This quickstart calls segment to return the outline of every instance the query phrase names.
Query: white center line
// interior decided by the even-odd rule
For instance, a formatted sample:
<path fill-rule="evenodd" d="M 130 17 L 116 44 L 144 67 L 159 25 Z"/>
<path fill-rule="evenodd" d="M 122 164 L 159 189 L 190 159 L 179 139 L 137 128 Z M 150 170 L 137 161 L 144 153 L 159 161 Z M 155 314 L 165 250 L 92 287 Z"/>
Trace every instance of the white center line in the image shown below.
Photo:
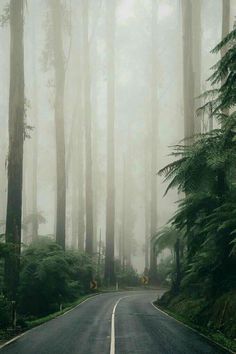
<path fill-rule="evenodd" d="M 130 296 L 129 294 L 128 296 L 126 296 L 119 298 L 117 302 L 115 304 L 112 312 L 111 323 L 111 333 L 110 350 L 110 354 L 115 354 L 115 314 L 116 308 L 120 301 Z"/>

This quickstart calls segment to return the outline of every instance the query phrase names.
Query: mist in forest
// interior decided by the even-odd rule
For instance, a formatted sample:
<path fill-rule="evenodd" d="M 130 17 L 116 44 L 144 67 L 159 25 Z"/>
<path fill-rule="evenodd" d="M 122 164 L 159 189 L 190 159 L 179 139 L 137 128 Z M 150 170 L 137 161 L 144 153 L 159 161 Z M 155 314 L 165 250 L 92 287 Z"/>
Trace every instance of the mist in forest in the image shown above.
<path fill-rule="evenodd" d="M 171 191 L 167 196 L 163 196 L 167 185 L 158 174 L 159 169 L 171 162 L 170 147 L 182 141 L 185 136 L 184 115 L 184 41 L 187 37 L 182 20 L 183 4 L 178 0 L 93 0 L 89 1 L 77 0 L 54 1 L 50 0 L 28 0 L 24 6 L 24 40 L 25 130 L 23 172 L 22 227 L 22 242 L 26 245 L 39 235 L 57 238 L 62 247 L 84 250 L 94 254 L 99 253 L 99 247 L 107 247 L 111 253 L 111 263 L 113 255 L 122 262 L 129 263 L 140 272 L 149 267 L 151 235 L 159 230 L 172 216 L 179 198 L 177 191 Z M 195 54 L 192 64 L 193 74 L 198 76 L 193 89 L 195 109 L 199 103 L 198 97 L 207 87 L 206 80 L 210 73 L 209 69 L 218 59 L 209 52 L 221 40 L 222 1 L 218 0 L 193 1 L 189 26 L 195 26 L 188 50 Z M 0 87 L 1 148 L 0 153 L 0 194 L 1 198 L 0 211 L 2 234 L 5 228 L 7 193 L 7 175 L 6 162 L 9 148 L 8 137 L 10 50 L 10 29 L 4 18 L 8 12 L 8 1 L 0 0 L 0 7 L 2 27 L 0 31 Z M 196 117 L 195 123 L 201 131 L 207 131 L 210 124 L 207 117 Z M 236 2 L 231 0 L 231 28 L 233 24 Z"/>

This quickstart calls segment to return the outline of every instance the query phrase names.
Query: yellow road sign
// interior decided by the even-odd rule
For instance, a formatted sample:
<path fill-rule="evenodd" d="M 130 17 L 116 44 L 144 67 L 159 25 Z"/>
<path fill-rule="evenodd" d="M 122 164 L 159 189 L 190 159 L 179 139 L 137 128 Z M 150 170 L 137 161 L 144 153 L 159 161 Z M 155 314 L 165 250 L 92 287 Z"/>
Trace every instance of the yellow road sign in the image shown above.
<path fill-rule="evenodd" d="M 148 276 L 142 276 L 142 279 L 141 277 L 142 284 L 146 285 L 149 283 L 149 279 Z"/>
<path fill-rule="evenodd" d="M 90 289 L 92 290 L 96 290 L 97 288 L 97 281 L 95 280 L 91 280 L 90 283 Z"/>

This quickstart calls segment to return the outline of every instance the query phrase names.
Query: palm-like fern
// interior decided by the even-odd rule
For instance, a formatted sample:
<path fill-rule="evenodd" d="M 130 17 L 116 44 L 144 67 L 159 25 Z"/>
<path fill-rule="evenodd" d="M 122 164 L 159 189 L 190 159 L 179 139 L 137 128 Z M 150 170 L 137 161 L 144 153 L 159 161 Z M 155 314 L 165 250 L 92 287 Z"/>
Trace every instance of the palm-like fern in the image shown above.
<path fill-rule="evenodd" d="M 236 28 L 214 48 L 213 53 L 219 52 L 227 44 L 227 50 L 225 54 L 212 69 L 213 73 L 209 80 L 213 87 L 203 95 L 209 101 L 200 109 L 208 109 L 209 115 L 221 123 L 221 127 L 204 134 L 197 135 L 190 143 L 175 146 L 171 155 L 175 160 L 160 170 L 159 174 L 165 177 L 164 181 L 169 182 L 166 193 L 172 188 L 177 188 L 179 192 L 184 192 L 187 196 L 180 202 L 177 210 L 171 221 L 172 227 L 168 229 L 164 228 L 156 237 L 155 244 L 160 250 L 168 244 L 173 246 L 174 230 L 183 234 L 187 243 L 187 256 L 183 262 L 184 266 L 184 272 L 183 285 L 188 287 L 201 284 L 200 290 L 213 294 L 218 290 L 236 286 L 236 276 L 234 271 L 236 264 L 236 188 L 235 180 L 236 164 L 236 111 L 228 111 L 236 106 Z"/>

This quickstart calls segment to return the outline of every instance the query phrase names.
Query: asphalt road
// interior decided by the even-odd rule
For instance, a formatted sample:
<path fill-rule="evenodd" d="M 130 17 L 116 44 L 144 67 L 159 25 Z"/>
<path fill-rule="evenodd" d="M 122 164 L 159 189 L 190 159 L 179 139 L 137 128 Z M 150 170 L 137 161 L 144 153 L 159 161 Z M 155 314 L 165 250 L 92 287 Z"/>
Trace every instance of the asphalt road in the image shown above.
<path fill-rule="evenodd" d="M 125 292 L 104 294 L 91 298 L 73 310 L 64 315 L 46 323 L 27 332 L 15 341 L 4 347 L 0 350 L 0 354 L 121 354 L 136 354 L 140 353 L 145 354 L 219 354 L 227 353 L 223 350 L 219 349 L 195 332 L 187 328 L 173 319 L 156 309 L 151 303 L 157 296 L 157 291 L 138 291 L 136 292 Z"/>

